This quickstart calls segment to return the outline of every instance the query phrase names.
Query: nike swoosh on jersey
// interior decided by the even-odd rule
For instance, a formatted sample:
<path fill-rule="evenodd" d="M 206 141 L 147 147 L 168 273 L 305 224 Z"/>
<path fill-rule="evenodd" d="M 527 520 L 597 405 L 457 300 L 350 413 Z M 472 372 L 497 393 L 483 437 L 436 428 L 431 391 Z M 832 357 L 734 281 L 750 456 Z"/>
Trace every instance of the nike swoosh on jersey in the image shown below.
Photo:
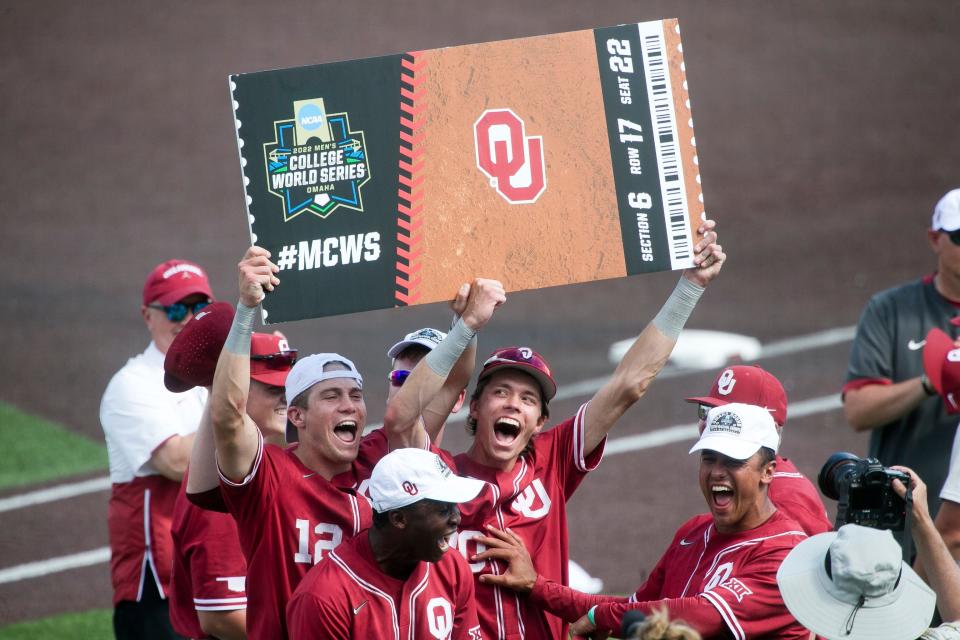
<path fill-rule="evenodd" d="M 353 608 L 353 614 L 356 615 L 368 602 L 368 600 L 364 600 L 358 607 Z"/>
<path fill-rule="evenodd" d="M 304 473 L 303 478 L 306 479 L 314 476 L 318 474 L 315 471 L 314 473 L 305 474 Z"/>
<path fill-rule="evenodd" d="M 908 349 L 915 351 L 920 349 L 924 347 L 926 340 L 916 341 L 911 339 L 908 343 Z"/>
<path fill-rule="evenodd" d="M 680 545 L 683 546 L 688 546 L 694 544 L 695 541 L 688 541 L 684 539 L 680 539 Z"/>

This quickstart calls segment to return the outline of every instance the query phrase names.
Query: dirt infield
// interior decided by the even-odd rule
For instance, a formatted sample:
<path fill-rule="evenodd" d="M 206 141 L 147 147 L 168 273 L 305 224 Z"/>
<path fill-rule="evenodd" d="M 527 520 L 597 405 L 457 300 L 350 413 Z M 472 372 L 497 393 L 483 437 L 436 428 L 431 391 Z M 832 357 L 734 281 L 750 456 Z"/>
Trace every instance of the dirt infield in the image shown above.
<path fill-rule="evenodd" d="M 194 259 L 209 268 L 216 293 L 235 299 L 235 266 L 248 242 L 227 84 L 227 74 L 671 17 L 680 19 L 707 213 L 719 220 L 730 262 L 697 309 L 690 326 L 753 335 L 765 342 L 854 324 L 869 294 L 932 269 L 924 233 L 933 204 L 945 190 L 960 185 L 959 102 L 956 98 L 960 18 L 952 3 L 936 1 L 655 2 L 546 0 L 426 1 L 347 3 L 295 0 L 274 11 L 264 3 L 53 2 L 0 3 L 0 169 L 1 252 L 7 264 L 0 330 L 7 338 L 0 364 L 0 398 L 99 439 L 98 400 L 110 376 L 148 340 L 137 310 L 143 277 L 154 264 L 173 256 Z M 630 591 L 656 559 L 677 524 L 703 508 L 684 443 L 610 457 L 583 485 L 571 503 L 572 556 L 615 591 Z M 482 350 L 508 343 L 529 343 L 550 358 L 561 387 L 608 372 L 607 347 L 641 329 L 675 282 L 675 274 L 655 275 L 516 294 L 482 337 Z M 350 355 L 367 374 L 370 420 L 382 416 L 386 346 L 411 328 L 448 321 L 446 310 L 434 306 L 293 323 L 283 328 L 303 353 L 334 348 Z M 0 569 L 106 545 L 106 493 L 0 514 Z M 110 604 L 106 564 L 0 586 L 0 623 Z M 710 371 L 658 381 L 615 430 L 617 437 L 692 421 L 692 411 L 680 398 L 709 388 Z M 848 343 L 763 361 L 784 380 L 792 401 L 819 397 L 839 390 Z M 864 441 L 833 411 L 789 421 L 785 452 L 810 474 L 836 449 L 862 450 Z M 554 403 L 553 415 L 562 420 L 587 396 Z M 460 451 L 467 438 L 457 426 L 445 444 Z"/>

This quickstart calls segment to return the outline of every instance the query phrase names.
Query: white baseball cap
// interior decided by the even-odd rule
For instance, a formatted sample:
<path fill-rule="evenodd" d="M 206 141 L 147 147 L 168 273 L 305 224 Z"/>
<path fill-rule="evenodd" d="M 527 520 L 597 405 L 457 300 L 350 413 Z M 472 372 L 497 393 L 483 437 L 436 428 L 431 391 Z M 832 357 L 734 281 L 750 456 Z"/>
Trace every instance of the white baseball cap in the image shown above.
<path fill-rule="evenodd" d="M 434 349 L 446 337 L 446 333 L 432 328 L 423 328 L 406 335 L 403 340 L 399 341 L 390 348 L 387 353 L 387 357 L 391 358 L 395 358 L 404 350 L 408 347 L 414 345 L 420 345 L 430 350 Z"/>
<path fill-rule="evenodd" d="M 960 189 L 954 189 L 945 194 L 936 204 L 932 218 L 931 229 L 937 231 L 943 231 L 950 232 L 960 229 Z"/>
<path fill-rule="evenodd" d="M 450 503 L 461 503 L 470 501 L 479 494 L 485 483 L 480 480 L 455 475 L 438 455 L 426 450 L 414 448 L 402 448 L 390 452 L 377 463 L 370 477 L 369 491 L 374 511 L 381 513 L 404 507 L 424 499 Z"/>
<path fill-rule="evenodd" d="M 363 380 L 361 375 L 352 361 L 336 353 L 322 353 L 311 355 L 297 361 L 289 372 L 286 379 L 286 401 L 289 406 L 295 398 L 318 382 L 330 379 L 341 378 L 355 379 L 362 390 Z M 327 371 L 323 371 L 326 366 L 334 363 L 338 363 L 348 368 Z"/>
<path fill-rule="evenodd" d="M 791 614 L 809 630 L 830 640 L 912 640 L 919 637 L 928 627 L 934 612 L 936 595 L 902 559 L 902 550 L 890 531 L 849 524 L 834 532 L 822 533 L 805 540 L 790 551 L 778 570 L 777 581 L 784 601 Z"/>
<path fill-rule="evenodd" d="M 775 423 L 769 411 L 761 407 L 740 403 L 731 403 L 711 408 L 708 413 L 704 430 L 696 444 L 690 449 L 689 453 L 705 449 L 716 451 L 731 458 L 742 460 L 748 459 L 762 447 L 767 447 L 776 452 L 778 448 L 780 439 Z"/>

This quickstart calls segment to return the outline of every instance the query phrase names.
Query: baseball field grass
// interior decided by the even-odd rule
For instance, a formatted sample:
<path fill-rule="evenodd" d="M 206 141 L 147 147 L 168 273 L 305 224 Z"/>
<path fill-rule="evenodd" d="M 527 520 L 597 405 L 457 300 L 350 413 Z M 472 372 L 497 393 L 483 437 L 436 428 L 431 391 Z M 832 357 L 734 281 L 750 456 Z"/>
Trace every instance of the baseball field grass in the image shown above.
<path fill-rule="evenodd" d="M 59 478 L 108 469 L 108 460 L 105 446 L 90 439 L 73 433 L 62 426 L 26 413 L 7 403 L 0 401 L 0 450 L 5 452 L 0 464 L 0 490 L 10 488 L 35 484 Z"/>
<path fill-rule="evenodd" d="M 80 613 L 70 613 L 51 617 L 40 620 L 19 623 L 0 628 L 0 640 L 44 640 L 52 638 L 73 638 L 87 640 L 108 640 L 113 637 L 112 622 L 112 611 L 107 609 L 98 609 Z"/>

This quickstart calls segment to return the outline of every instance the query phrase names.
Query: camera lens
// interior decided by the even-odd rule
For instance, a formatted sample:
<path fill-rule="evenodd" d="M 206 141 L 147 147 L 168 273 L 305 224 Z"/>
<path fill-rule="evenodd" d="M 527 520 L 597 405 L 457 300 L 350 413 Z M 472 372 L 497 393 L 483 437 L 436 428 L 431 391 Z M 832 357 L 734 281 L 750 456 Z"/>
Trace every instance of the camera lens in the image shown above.
<path fill-rule="evenodd" d="M 862 462 L 861 458 L 849 452 L 838 452 L 831 455 L 821 469 L 818 475 L 818 484 L 821 491 L 825 496 L 834 500 L 838 500 L 844 487 L 848 484 L 850 476 L 858 469 Z"/>

